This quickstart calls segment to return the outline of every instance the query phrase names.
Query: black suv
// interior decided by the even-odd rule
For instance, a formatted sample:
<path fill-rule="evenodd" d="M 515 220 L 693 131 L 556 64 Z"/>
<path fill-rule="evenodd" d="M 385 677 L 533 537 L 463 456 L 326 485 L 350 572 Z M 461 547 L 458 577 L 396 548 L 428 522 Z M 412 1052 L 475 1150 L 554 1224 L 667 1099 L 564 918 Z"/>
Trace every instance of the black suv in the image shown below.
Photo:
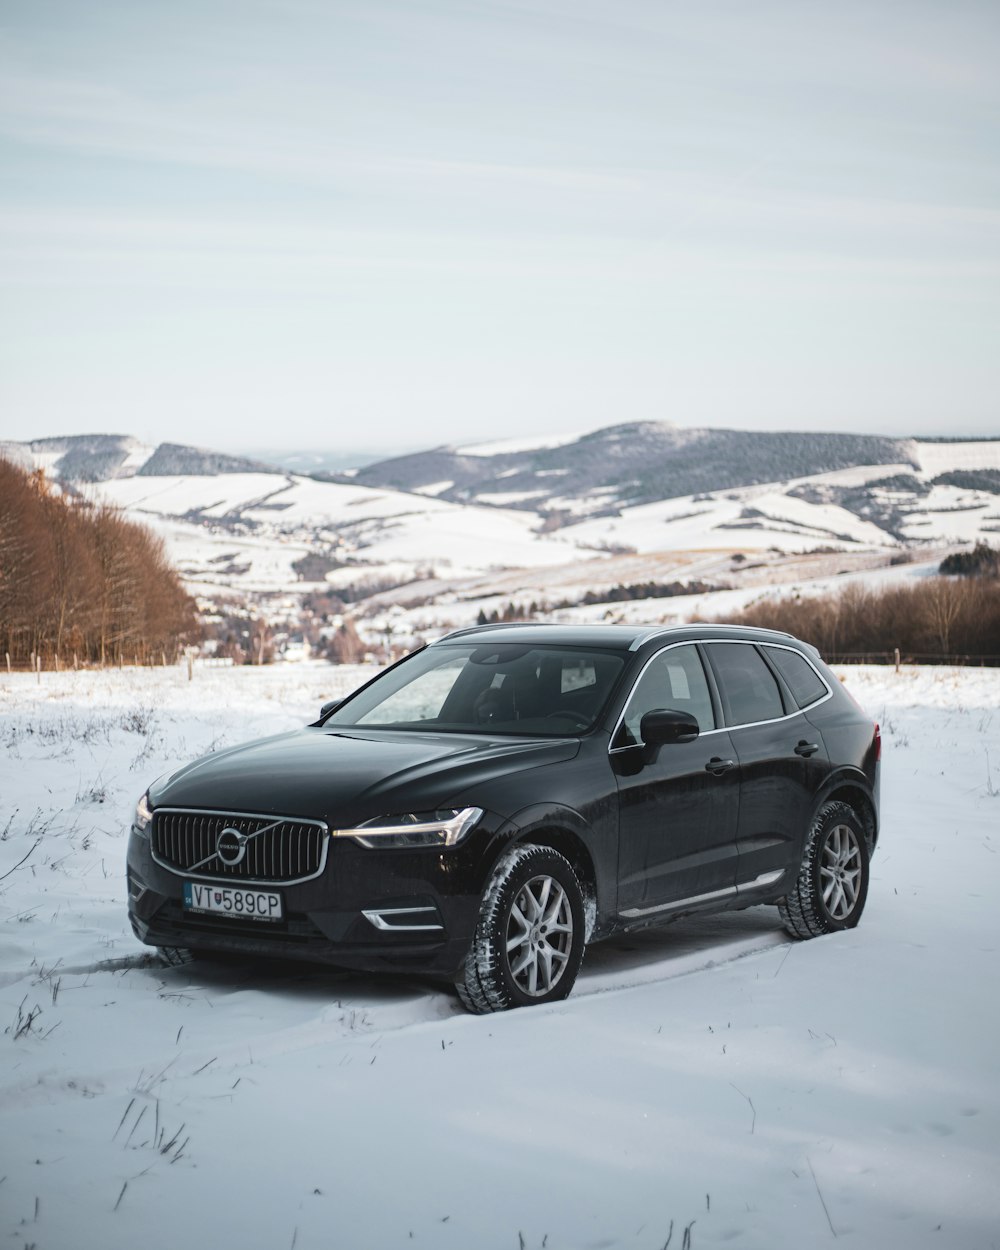
<path fill-rule="evenodd" d="M 863 911 L 878 826 L 880 733 L 810 646 L 780 632 L 704 625 L 669 628 L 517 624 L 459 631 L 405 658 L 339 703 L 327 704 L 315 725 L 206 756 L 155 782 L 137 804 L 128 851 L 129 912 L 135 935 L 178 959 L 198 950 L 301 957 L 362 970 L 409 970 L 454 981 L 467 1008 L 480 1012 L 553 1001 L 569 995 L 588 941 L 690 914 L 776 903 L 788 932 L 800 939 L 853 927 Z"/>

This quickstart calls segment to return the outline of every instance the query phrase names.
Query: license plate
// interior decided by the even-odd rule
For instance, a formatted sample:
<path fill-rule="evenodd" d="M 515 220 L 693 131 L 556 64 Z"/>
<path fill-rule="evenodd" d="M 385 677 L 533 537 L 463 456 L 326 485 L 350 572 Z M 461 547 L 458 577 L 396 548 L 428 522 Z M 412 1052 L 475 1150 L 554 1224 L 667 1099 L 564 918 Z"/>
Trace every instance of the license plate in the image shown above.
<path fill-rule="evenodd" d="M 249 919 L 263 921 L 280 921 L 283 916 L 282 898 L 280 893 L 258 889 L 216 886 L 204 883 L 184 882 L 184 908 L 189 911 L 224 916 L 236 919 Z"/>

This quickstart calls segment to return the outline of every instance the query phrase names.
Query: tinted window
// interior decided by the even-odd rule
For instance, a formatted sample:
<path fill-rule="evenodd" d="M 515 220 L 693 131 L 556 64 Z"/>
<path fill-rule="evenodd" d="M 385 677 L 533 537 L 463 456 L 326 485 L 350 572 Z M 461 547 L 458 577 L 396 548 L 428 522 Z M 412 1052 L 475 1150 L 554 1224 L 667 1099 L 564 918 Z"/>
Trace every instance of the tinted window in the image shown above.
<path fill-rule="evenodd" d="M 668 649 L 655 657 L 650 663 L 639 680 L 627 705 L 622 725 L 614 745 L 618 747 L 634 745 L 640 741 L 639 727 L 643 714 L 654 709 L 672 709 L 686 711 L 696 717 L 701 733 L 715 728 L 715 718 L 708 686 L 700 657 L 693 644 Z"/>
<path fill-rule="evenodd" d="M 774 647 L 766 647 L 767 654 L 779 671 L 789 688 L 796 703 L 799 708 L 806 708 L 826 695 L 827 688 L 809 662 L 799 653 L 786 649 Z"/>
<path fill-rule="evenodd" d="M 408 730 L 432 729 L 445 732 L 562 735 L 589 730 L 601 711 L 625 662 L 619 654 L 583 648 L 505 644 L 469 644 L 443 644 L 424 649 L 365 688 L 327 718 L 323 725 L 331 730 L 342 726 L 387 727 Z"/>
<path fill-rule="evenodd" d="M 778 684 L 763 658 L 752 645 L 736 643 L 712 643 L 707 646 L 718 677 L 728 723 L 734 725 L 770 720 L 785 715 Z"/>

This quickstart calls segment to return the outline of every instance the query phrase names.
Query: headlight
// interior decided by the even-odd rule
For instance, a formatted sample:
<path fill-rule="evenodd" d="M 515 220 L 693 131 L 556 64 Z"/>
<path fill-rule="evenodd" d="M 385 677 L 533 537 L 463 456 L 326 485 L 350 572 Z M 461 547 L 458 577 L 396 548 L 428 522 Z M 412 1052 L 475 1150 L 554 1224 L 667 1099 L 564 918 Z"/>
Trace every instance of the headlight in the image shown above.
<path fill-rule="evenodd" d="M 148 802 L 148 791 L 137 801 L 135 812 L 133 819 L 133 826 L 137 831 L 142 832 L 146 831 L 152 819 L 152 812 Z"/>
<path fill-rule="evenodd" d="M 451 847 L 461 841 L 482 817 L 484 811 L 474 806 L 461 809 L 449 809 L 377 818 L 353 829 L 333 830 L 331 836 L 351 838 L 368 849 L 389 848 Z"/>

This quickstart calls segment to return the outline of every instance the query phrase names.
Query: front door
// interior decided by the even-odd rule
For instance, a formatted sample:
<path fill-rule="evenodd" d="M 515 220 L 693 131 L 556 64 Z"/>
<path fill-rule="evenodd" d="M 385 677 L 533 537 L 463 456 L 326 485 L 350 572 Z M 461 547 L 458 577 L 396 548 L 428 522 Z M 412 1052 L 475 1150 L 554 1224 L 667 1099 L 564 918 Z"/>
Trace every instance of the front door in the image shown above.
<path fill-rule="evenodd" d="M 729 733 L 716 729 L 716 715 L 698 648 L 693 644 L 681 644 L 661 650 L 647 665 L 633 691 L 612 745 L 612 764 L 617 778 L 620 812 L 619 869 L 619 913 L 629 921 L 664 914 L 687 903 L 713 903 L 735 891 L 736 839 L 739 803 L 739 768 Z M 645 712 L 663 708 L 687 711 L 697 718 L 701 734 L 694 742 L 662 745 L 654 755 L 640 743 L 639 725 Z"/>

